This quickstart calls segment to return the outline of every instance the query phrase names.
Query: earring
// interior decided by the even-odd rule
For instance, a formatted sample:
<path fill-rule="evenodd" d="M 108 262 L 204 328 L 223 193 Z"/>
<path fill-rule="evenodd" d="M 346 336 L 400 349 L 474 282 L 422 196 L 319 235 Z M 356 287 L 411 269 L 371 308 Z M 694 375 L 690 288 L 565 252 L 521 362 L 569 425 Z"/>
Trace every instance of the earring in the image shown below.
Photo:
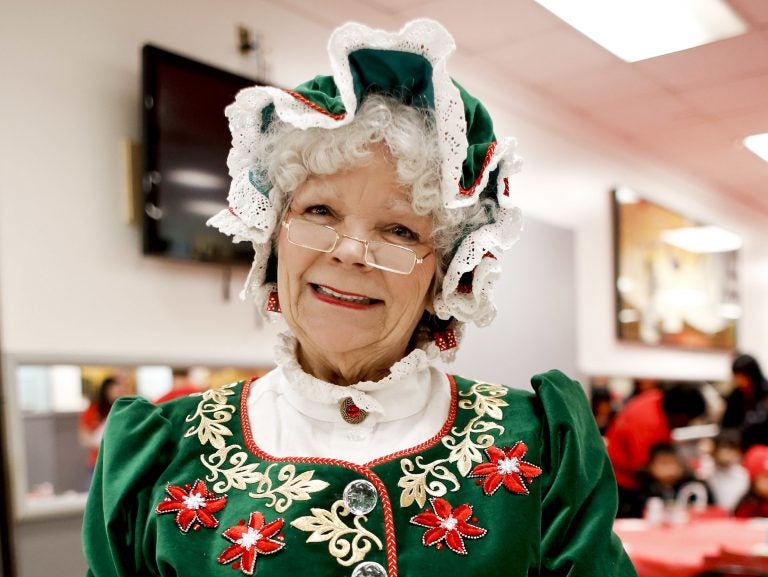
<path fill-rule="evenodd" d="M 277 291 L 270 291 L 266 304 L 266 311 L 276 313 L 281 313 L 281 310 Z"/>
<path fill-rule="evenodd" d="M 457 343 L 454 330 L 452 328 L 448 328 L 443 331 L 433 332 L 433 339 L 440 351 L 446 351 L 457 347 Z"/>

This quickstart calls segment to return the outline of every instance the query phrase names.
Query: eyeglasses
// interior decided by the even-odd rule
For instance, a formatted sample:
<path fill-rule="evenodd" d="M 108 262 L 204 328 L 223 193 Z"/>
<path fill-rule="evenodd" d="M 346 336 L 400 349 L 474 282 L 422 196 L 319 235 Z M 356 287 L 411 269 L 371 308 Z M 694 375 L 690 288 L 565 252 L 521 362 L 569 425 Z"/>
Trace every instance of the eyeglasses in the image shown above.
<path fill-rule="evenodd" d="M 364 240 L 344 234 L 341 234 L 332 227 L 293 217 L 290 221 L 283 221 L 282 226 L 287 229 L 287 235 L 288 241 L 297 246 L 321 252 L 328 253 L 334 251 L 341 239 L 346 238 L 359 242 L 365 247 L 364 260 L 369 266 L 386 271 L 405 275 L 410 274 L 417 264 L 422 264 L 427 255 L 419 258 L 414 251 L 407 247 L 385 242 Z"/>

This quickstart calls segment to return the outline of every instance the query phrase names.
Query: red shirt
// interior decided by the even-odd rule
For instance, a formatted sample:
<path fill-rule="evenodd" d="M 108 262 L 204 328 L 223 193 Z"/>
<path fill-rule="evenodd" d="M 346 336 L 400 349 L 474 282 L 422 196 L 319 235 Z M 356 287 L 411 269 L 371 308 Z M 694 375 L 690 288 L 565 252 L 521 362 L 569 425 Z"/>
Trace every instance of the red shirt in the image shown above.
<path fill-rule="evenodd" d="M 105 420 L 100 413 L 97 403 L 90 403 L 88 407 L 79 415 L 79 426 L 81 430 L 88 435 L 93 436 L 98 429 L 103 426 Z M 95 465 L 98 454 L 98 446 L 88 446 L 88 466 L 92 469 Z M 92 441 L 96 443 L 95 437 Z"/>
<path fill-rule="evenodd" d="M 636 473 L 648 463 L 651 449 L 654 445 L 671 441 L 670 430 L 662 406 L 663 393 L 659 390 L 650 390 L 641 393 L 629 401 L 617 415 L 605 435 L 608 454 L 614 469 L 618 485 L 623 488 L 635 490 L 639 488 Z"/>
<path fill-rule="evenodd" d="M 734 514 L 737 517 L 768 517 L 768 499 L 760 497 L 752 492 L 749 493 L 742 499 L 735 509 Z"/>
<path fill-rule="evenodd" d="M 158 404 L 177 398 L 190 395 L 191 394 L 201 392 L 202 389 L 198 386 L 192 385 L 186 385 L 181 387 L 173 389 L 167 393 L 163 395 L 154 401 L 157 405 Z"/>

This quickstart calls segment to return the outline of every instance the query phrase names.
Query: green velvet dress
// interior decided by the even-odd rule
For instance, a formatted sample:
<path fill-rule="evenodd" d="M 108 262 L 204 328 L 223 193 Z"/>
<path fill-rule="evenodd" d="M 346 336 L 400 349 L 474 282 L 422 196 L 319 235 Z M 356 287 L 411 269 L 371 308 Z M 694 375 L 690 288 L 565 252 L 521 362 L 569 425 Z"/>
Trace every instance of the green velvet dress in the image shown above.
<path fill-rule="evenodd" d="M 579 577 L 636 576 L 635 571 L 612 527 L 617 501 L 612 469 L 580 385 L 555 370 L 532 378 L 534 393 L 450 376 L 453 397 L 449 417 L 439 434 L 421 445 L 362 465 L 326 458 L 274 457 L 261 450 L 253 440 L 246 410 L 248 391 L 259 382 L 242 382 L 156 406 L 142 399 L 119 399 L 110 415 L 85 514 L 83 539 L 90 575 L 101 577 L 253 575 L 264 576 L 307 576 L 385 575 L 389 577 L 558 576 Z M 344 490 L 362 479 L 374 491 L 366 497 L 370 510 L 362 514 Z"/>

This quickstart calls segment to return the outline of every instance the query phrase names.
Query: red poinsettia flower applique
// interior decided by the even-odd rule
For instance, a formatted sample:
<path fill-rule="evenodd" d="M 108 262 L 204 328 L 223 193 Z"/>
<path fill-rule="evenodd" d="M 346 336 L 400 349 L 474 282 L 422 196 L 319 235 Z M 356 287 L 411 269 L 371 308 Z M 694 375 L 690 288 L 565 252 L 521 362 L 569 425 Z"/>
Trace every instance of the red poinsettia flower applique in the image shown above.
<path fill-rule="evenodd" d="M 214 528 L 218 526 L 218 521 L 213 514 L 222 510 L 226 504 L 227 496 L 208 492 L 205 483 L 199 479 L 191 486 L 187 484 L 185 488 L 168 484 L 166 488 L 167 497 L 156 506 L 156 513 L 177 513 L 175 521 L 184 534 L 192 527 L 197 530 L 202 526 L 209 528 Z"/>
<path fill-rule="evenodd" d="M 423 535 L 422 541 L 425 546 L 436 545 L 436 549 L 441 549 L 444 542 L 454 552 L 465 555 L 467 554 L 463 538 L 478 539 L 486 534 L 487 530 L 466 522 L 472 516 L 472 507 L 467 504 L 463 504 L 453 509 L 449 502 L 441 498 L 431 498 L 430 503 L 433 511 L 427 510 L 412 517 L 409 522 L 429 529 Z"/>
<path fill-rule="evenodd" d="M 522 441 L 518 441 L 513 447 L 505 452 L 501 449 L 492 446 L 485 450 L 489 462 L 480 464 L 474 467 L 468 477 L 484 477 L 483 488 L 486 495 L 492 495 L 503 484 L 509 491 L 519 494 L 529 494 L 528 487 L 535 477 L 541 476 L 542 470 L 537 466 L 522 460 L 528 449 L 526 444 Z"/>
<path fill-rule="evenodd" d="M 240 567 L 243 573 L 249 575 L 253 574 L 258 554 L 267 555 L 280 551 L 285 545 L 279 532 L 283 528 L 284 520 L 280 518 L 266 524 L 264 516 L 261 512 L 251 512 L 247 525 L 243 519 L 238 525 L 231 527 L 224 532 L 223 536 L 233 543 L 218 558 L 219 564 L 227 564 L 240 558 Z"/>

